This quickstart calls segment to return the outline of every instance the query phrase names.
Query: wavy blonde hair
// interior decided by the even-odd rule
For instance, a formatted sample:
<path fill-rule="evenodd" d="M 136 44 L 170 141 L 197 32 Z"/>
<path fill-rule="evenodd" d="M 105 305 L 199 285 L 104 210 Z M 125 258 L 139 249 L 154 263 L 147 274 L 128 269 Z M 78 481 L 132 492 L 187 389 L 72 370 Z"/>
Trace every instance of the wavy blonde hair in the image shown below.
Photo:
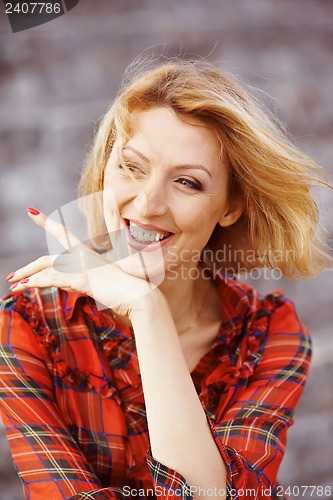
<path fill-rule="evenodd" d="M 206 61 L 170 59 L 161 62 L 138 64 L 128 70 L 119 94 L 101 122 L 80 181 L 78 195 L 83 197 L 102 190 L 105 169 L 116 138 L 121 137 L 125 143 L 131 135 L 131 113 L 157 106 L 169 106 L 182 118 L 195 118 L 214 131 L 221 143 L 221 156 L 229 168 L 229 195 L 241 199 L 244 207 L 241 217 L 232 226 L 223 228 L 217 225 L 207 245 L 212 255 L 223 247 L 228 249 L 228 256 L 237 255 L 236 259 L 225 259 L 224 267 L 250 270 L 255 267 L 279 268 L 286 277 L 313 276 L 333 262 L 320 230 L 318 207 L 310 191 L 312 185 L 330 186 L 321 176 L 321 170 L 316 163 L 295 148 L 281 128 L 244 88 L 224 72 Z M 101 208 L 97 206 L 94 197 L 88 197 L 89 202 L 84 208 L 91 234 L 106 234 Z M 106 240 L 96 238 L 95 245 L 102 249 L 107 247 Z"/>

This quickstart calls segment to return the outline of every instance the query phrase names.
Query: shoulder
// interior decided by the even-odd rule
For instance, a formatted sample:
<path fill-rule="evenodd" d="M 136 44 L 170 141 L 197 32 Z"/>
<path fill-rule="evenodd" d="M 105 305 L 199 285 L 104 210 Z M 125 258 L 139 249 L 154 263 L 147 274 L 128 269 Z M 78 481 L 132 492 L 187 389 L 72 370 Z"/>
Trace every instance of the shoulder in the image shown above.
<path fill-rule="evenodd" d="M 243 368 L 243 375 L 250 376 L 259 365 L 263 367 L 267 361 L 279 357 L 282 364 L 295 361 L 308 366 L 311 356 L 311 340 L 309 332 L 298 316 L 294 303 L 283 295 L 279 289 L 265 295 L 261 294 L 249 285 L 239 280 L 230 280 L 220 273 L 219 278 L 218 290 L 221 301 L 222 319 L 222 332 L 223 342 L 227 344 L 232 354 Z"/>
<path fill-rule="evenodd" d="M 8 294 L 0 299 L 0 320 L 1 330 L 4 331 L 4 325 L 9 321 L 9 326 L 13 328 L 22 323 L 33 324 L 37 319 L 38 314 L 36 304 L 36 300 L 33 296 L 33 290 L 27 290 L 18 294 Z"/>
<path fill-rule="evenodd" d="M 54 287 L 40 289 L 36 288 L 28 289 L 21 293 L 13 294 L 8 294 L 0 299 L 0 317 L 3 332 L 5 323 L 13 329 L 17 326 L 24 324 L 28 325 L 35 333 L 41 334 L 46 329 L 48 329 L 48 324 L 59 322 L 61 324 L 71 317 L 78 299 L 81 297 L 86 300 L 86 296 L 73 293 L 69 293 Z"/>
<path fill-rule="evenodd" d="M 17 294 L 9 294 L 0 299 L 0 327 L 9 326 L 14 331 L 22 322 L 30 327 L 34 333 L 42 337 L 46 336 L 61 337 L 62 341 L 73 336 L 77 331 L 88 328 L 93 324 L 93 330 L 97 332 L 107 329 L 127 332 L 129 328 L 110 311 L 101 310 L 93 299 L 87 295 L 75 292 L 71 293 L 55 287 L 47 288 L 32 288 Z M 3 325 L 6 320 L 7 325 Z"/>
<path fill-rule="evenodd" d="M 286 298 L 281 290 L 276 290 L 264 295 L 248 284 L 239 280 L 233 279 L 229 279 L 220 272 L 217 278 L 217 287 L 221 305 L 223 322 L 225 326 L 229 325 L 230 327 L 235 328 L 245 324 L 250 328 L 255 322 L 258 327 L 262 319 L 266 318 L 265 324 L 273 319 L 275 323 L 284 321 L 288 318 L 289 322 L 295 322 L 299 323 L 299 321 L 293 302 Z"/>
<path fill-rule="evenodd" d="M 22 358 L 29 355 L 43 361 L 51 373 L 63 374 L 67 369 L 63 360 L 64 355 L 69 358 L 73 350 L 71 341 L 77 338 L 90 338 L 90 331 L 87 325 L 87 321 L 82 312 L 82 308 L 88 301 L 88 296 L 68 293 L 55 287 L 49 288 L 35 288 L 27 289 L 22 293 L 10 294 L 2 298 L 0 304 L 0 357 L 19 359 L 22 363 Z M 77 309 L 78 316 L 74 317 L 74 309 Z M 81 308 L 78 302 L 78 298 L 82 298 Z"/>

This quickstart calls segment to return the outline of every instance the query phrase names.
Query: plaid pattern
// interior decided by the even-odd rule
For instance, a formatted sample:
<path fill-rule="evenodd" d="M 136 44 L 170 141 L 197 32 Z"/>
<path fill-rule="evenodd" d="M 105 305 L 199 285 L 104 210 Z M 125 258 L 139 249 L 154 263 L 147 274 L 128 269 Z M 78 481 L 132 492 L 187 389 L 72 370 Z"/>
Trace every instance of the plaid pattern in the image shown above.
<path fill-rule="evenodd" d="M 22 294 L 6 296 L 1 303 L 0 326 L 0 410 L 13 456 L 27 499 L 76 499 L 175 498 L 192 499 L 191 489 L 183 476 L 154 459 L 151 455 L 143 393 L 133 332 L 108 311 L 98 311 L 93 301 L 88 297 L 53 288 L 28 290 Z M 308 332 L 300 322 L 292 304 L 278 292 L 262 297 L 250 287 L 238 281 L 230 281 L 221 274 L 217 279 L 223 318 L 220 330 L 212 347 L 202 358 L 191 375 L 216 443 L 227 466 L 229 499 L 261 499 L 276 498 L 278 469 L 285 450 L 287 428 L 292 424 L 294 411 L 303 390 L 310 362 L 311 346 Z"/>

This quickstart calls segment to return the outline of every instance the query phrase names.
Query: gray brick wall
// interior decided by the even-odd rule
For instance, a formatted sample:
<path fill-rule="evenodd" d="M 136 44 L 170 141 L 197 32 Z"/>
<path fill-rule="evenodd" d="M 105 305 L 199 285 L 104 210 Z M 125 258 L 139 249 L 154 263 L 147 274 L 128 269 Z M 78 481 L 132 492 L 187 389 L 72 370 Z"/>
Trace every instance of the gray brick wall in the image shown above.
<path fill-rule="evenodd" d="M 333 181 L 333 100 L 332 96 L 333 80 L 333 4 L 325 0 L 232 0 L 139 1 L 129 0 L 80 0 L 79 4 L 68 14 L 48 24 L 13 35 L 4 14 L 0 20 L 0 97 L 1 109 L 0 132 L 0 210 L 1 238 L 0 294 L 8 291 L 3 278 L 11 271 L 47 251 L 44 235 L 27 219 L 25 207 L 32 204 L 47 213 L 74 199 L 76 182 L 96 123 L 114 97 L 123 72 L 128 63 L 147 47 L 165 48 L 165 53 L 200 55 L 224 63 L 226 67 L 252 86 L 259 88 L 266 103 L 286 124 L 303 149 L 324 166 L 328 177 Z M 316 279 L 296 282 L 286 280 L 253 283 L 263 291 L 280 287 L 296 302 L 300 316 L 314 334 L 314 361 L 308 384 L 296 417 L 296 424 L 290 431 L 286 456 L 281 469 L 280 480 L 288 485 L 333 485 L 332 421 L 333 397 L 330 380 L 333 374 L 332 299 L 333 293 L 332 274 L 325 273 Z M 23 498 L 11 461 L 3 431 L 0 427 L 0 500 L 14 500 Z M 333 224 L 330 213 L 333 208 L 333 192 L 319 190 L 323 205 L 322 217 L 330 238 L 333 234 Z"/>

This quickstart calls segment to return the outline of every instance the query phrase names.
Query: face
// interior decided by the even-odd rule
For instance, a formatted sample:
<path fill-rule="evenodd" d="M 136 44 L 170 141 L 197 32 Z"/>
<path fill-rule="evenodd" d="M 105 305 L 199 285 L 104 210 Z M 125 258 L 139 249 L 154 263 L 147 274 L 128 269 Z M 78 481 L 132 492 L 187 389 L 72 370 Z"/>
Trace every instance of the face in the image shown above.
<path fill-rule="evenodd" d="M 162 255 L 166 272 L 180 265 L 191 266 L 197 265 L 197 257 L 205 246 L 217 224 L 227 226 L 233 223 L 240 215 L 240 209 L 228 199 L 228 175 L 226 166 L 222 162 L 219 142 L 211 129 L 194 119 L 186 117 L 186 121 L 181 120 L 170 107 L 155 107 L 147 110 L 133 113 L 133 134 L 122 149 L 123 158 L 133 177 L 119 164 L 119 141 L 116 141 L 105 172 L 104 191 L 104 215 L 110 232 L 110 213 L 115 210 L 111 205 L 115 203 L 127 237 L 127 244 L 131 250 L 141 251 L 143 256 L 152 258 L 158 249 Z"/>

